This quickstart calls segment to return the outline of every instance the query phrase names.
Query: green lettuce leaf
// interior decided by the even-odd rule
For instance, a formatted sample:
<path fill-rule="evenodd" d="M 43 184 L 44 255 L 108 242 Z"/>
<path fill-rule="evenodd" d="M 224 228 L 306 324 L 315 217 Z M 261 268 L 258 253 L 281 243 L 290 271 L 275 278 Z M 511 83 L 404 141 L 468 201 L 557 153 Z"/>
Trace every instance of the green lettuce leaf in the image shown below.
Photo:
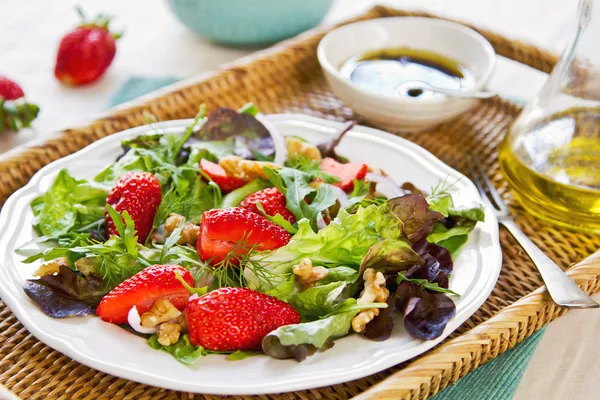
<path fill-rule="evenodd" d="M 35 218 L 33 223 L 37 230 L 44 236 L 55 238 L 75 232 L 94 224 L 100 224 L 104 217 L 104 206 L 106 201 L 107 193 L 104 189 L 98 188 L 84 180 L 78 180 L 71 176 L 67 170 L 63 169 L 58 174 L 47 192 L 32 201 L 31 206 Z"/>
<path fill-rule="evenodd" d="M 335 267 L 328 268 L 328 274 L 324 278 L 317 282 L 317 286 L 328 284 L 334 282 L 339 282 L 354 283 L 358 276 L 358 271 L 354 268 L 343 265 Z"/>
<path fill-rule="evenodd" d="M 276 275 L 285 276 L 291 273 L 291 268 L 305 258 L 310 258 L 314 265 L 321 265 L 329 268 L 341 266 L 355 267 L 357 271 L 364 256 L 368 251 L 370 247 L 379 242 L 380 238 L 375 228 L 374 218 L 377 212 L 378 206 L 370 206 L 365 208 L 359 207 L 355 214 L 350 214 L 341 209 L 336 219 L 323 229 L 315 234 L 306 218 L 298 222 L 298 231 L 287 245 L 273 251 L 262 253 L 261 263 L 271 269 Z"/>
<path fill-rule="evenodd" d="M 229 361 L 238 361 L 251 357 L 263 355 L 263 353 L 255 351 L 243 351 L 239 350 L 227 355 L 226 359 Z"/>
<path fill-rule="evenodd" d="M 157 335 L 152 335 L 148 340 L 148 345 L 154 349 L 164 351 L 170 354 L 180 362 L 186 365 L 193 365 L 202 357 L 210 353 L 200 346 L 195 346 L 190 343 L 189 336 L 188 334 L 184 334 L 174 345 L 164 346 L 159 343 Z"/>
<path fill-rule="evenodd" d="M 299 312 L 303 319 L 314 319 L 324 316 L 333 312 L 340 303 L 348 297 L 348 295 L 345 290 L 347 286 L 347 282 L 333 282 L 325 285 L 308 288 L 298 293 L 292 294 L 287 301 Z"/>
<path fill-rule="evenodd" d="M 344 336 L 349 332 L 352 320 L 360 310 L 351 307 L 348 311 L 331 315 L 325 318 L 309 322 L 283 326 L 273 331 L 263 338 L 262 347 L 264 353 L 274 358 L 281 359 L 294 358 L 299 361 L 303 360 L 308 356 L 313 354 L 318 350 L 322 351 L 331 347 L 334 339 Z"/>

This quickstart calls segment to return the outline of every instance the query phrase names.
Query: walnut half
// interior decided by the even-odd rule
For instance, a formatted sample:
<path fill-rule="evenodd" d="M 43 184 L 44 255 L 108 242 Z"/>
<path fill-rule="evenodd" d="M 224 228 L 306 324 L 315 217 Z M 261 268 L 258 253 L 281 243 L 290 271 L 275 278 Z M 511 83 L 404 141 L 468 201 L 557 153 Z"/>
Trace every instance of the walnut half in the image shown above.
<path fill-rule="evenodd" d="M 171 320 L 178 318 L 182 313 L 167 299 L 158 299 L 153 305 L 151 309 L 147 312 L 141 315 L 141 324 L 143 327 L 150 328 L 156 327 L 158 325 Z"/>
<path fill-rule="evenodd" d="M 164 322 L 159 327 L 157 334 L 157 338 L 159 343 L 164 346 L 174 345 L 178 341 L 183 328 L 181 324 L 178 323 Z"/>
<path fill-rule="evenodd" d="M 240 157 L 231 155 L 223 158 L 219 161 L 219 165 L 224 169 L 227 175 L 236 178 L 243 180 L 248 181 L 258 178 L 269 180 L 263 169 L 264 166 L 274 169 L 279 169 L 280 165 L 273 163 L 260 161 L 246 160 Z"/>
<path fill-rule="evenodd" d="M 53 260 L 47 262 L 41 265 L 33 274 L 34 277 L 42 277 L 47 275 L 51 275 L 55 273 L 59 273 L 61 266 L 65 267 L 69 267 L 69 263 L 67 257 L 60 257 Z"/>
<path fill-rule="evenodd" d="M 385 277 L 381 272 L 377 272 L 372 268 L 367 268 L 363 274 L 364 284 L 364 288 L 359 297 L 356 303 L 363 305 L 378 302 L 386 303 L 389 296 L 389 292 L 385 285 L 386 282 Z M 358 313 L 352 320 L 352 327 L 355 332 L 361 332 L 365 330 L 366 325 L 378 315 L 381 310 L 373 308 L 374 309 L 365 309 Z"/>
<path fill-rule="evenodd" d="M 320 161 L 322 158 L 321 154 L 318 148 L 310 143 L 294 137 L 289 136 L 285 138 L 286 142 L 286 146 L 288 153 L 288 158 L 292 159 L 299 156 L 305 157 L 312 160 Z"/>
<path fill-rule="evenodd" d="M 324 278 L 328 275 L 328 269 L 322 266 L 312 267 L 312 261 L 308 258 L 304 258 L 299 264 L 293 266 L 292 271 L 295 274 L 298 281 L 300 283 L 306 288 L 315 286 L 316 282 Z"/>
<path fill-rule="evenodd" d="M 185 221 L 185 224 L 182 230 L 181 235 L 177 243 L 181 245 L 189 244 L 194 245 L 197 243 L 199 234 L 199 226 L 195 225 L 192 223 L 186 220 L 184 216 L 177 214 L 171 213 L 163 225 L 168 236 L 170 236 L 175 229 L 179 226 L 182 221 Z"/>

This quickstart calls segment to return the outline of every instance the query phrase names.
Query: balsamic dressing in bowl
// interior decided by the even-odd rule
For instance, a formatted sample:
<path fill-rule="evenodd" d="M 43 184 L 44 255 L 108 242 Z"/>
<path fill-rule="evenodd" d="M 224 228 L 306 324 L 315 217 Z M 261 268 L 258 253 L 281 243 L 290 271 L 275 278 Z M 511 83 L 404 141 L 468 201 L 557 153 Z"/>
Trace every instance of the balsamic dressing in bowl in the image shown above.
<path fill-rule="evenodd" d="M 360 87 L 376 93 L 390 96 L 416 98 L 425 98 L 444 95 L 423 88 L 423 82 L 434 87 L 465 91 L 471 89 L 475 84 L 475 78 L 469 70 L 452 59 L 437 53 L 403 47 L 403 48 L 377 50 L 353 57 L 344 62 L 340 69 L 342 75 Z"/>

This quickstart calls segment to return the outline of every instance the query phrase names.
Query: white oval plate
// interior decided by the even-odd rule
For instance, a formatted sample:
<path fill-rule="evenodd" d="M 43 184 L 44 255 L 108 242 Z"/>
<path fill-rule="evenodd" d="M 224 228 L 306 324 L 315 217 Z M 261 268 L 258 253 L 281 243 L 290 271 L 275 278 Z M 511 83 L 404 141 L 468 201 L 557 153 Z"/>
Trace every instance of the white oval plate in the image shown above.
<path fill-rule="evenodd" d="M 33 216 L 28 205 L 34 198 L 46 190 L 60 169 L 65 168 L 79 178 L 91 178 L 119 153 L 121 139 L 146 133 L 150 129 L 146 126 L 125 131 L 100 140 L 80 151 L 50 164 L 38 172 L 27 185 L 9 198 L 0 215 L 0 295 L 24 326 L 37 338 L 51 347 L 88 366 L 109 374 L 158 387 L 200 393 L 240 395 L 293 391 L 335 384 L 367 376 L 417 356 L 439 343 L 472 315 L 491 293 L 501 268 L 501 250 L 499 245 L 497 221 L 490 210 L 486 208 L 486 222 L 478 224 L 454 267 L 450 283 L 451 289 L 463 295 L 456 300 L 457 314 L 449 322 L 442 336 L 432 342 L 415 339 L 406 334 L 399 316 L 391 339 L 381 342 L 370 341 L 352 334 L 337 341 L 332 349 L 315 355 L 301 363 L 291 360 L 277 360 L 266 357 L 254 357 L 234 362 L 226 360 L 224 356 L 212 355 L 204 358 L 194 367 L 184 366 L 164 352 L 151 349 L 144 339 L 129 333 L 115 325 L 103 322 L 95 316 L 55 319 L 46 316 L 22 291 L 23 283 L 38 266 L 20 263 L 23 257 L 13 251 L 36 236 L 31 226 Z M 384 169 L 396 182 L 411 181 L 419 187 L 428 189 L 447 177 L 451 183 L 457 180 L 453 194 L 457 205 L 477 204 L 481 199 L 472 183 L 419 146 L 398 137 L 373 129 L 357 126 L 345 137 L 338 151 L 354 162 L 361 162 Z M 284 135 L 298 135 L 316 143 L 339 130 L 341 123 L 300 115 L 271 115 L 270 119 Z M 160 123 L 163 132 L 183 132 L 190 120 Z"/>

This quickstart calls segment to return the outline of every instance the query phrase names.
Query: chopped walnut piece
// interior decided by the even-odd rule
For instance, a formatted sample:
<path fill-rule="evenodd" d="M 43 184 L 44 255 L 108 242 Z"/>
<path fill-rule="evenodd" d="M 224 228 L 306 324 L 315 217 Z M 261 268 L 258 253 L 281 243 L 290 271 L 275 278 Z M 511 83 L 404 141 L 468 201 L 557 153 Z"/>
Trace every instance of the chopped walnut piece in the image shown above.
<path fill-rule="evenodd" d="M 291 159 L 295 157 L 302 156 L 313 160 L 320 161 L 322 158 L 321 154 L 318 148 L 310 143 L 294 137 L 289 136 L 285 138 L 286 140 L 286 146 L 288 153 L 288 158 Z"/>
<path fill-rule="evenodd" d="M 42 277 L 47 275 L 51 275 L 55 273 L 60 273 L 60 266 L 69 267 L 69 263 L 67 257 L 60 257 L 45 263 L 40 266 L 33 274 L 34 277 Z"/>
<path fill-rule="evenodd" d="M 316 282 L 326 277 L 328 273 L 328 269 L 322 266 L 313 267 L 312 262 L 309 258 L 305 258 L 297 265 L 293 265 L 292 272 L 296 275 L 297 279 L 303 286 L 307 288 L 315 286 Z"/>
<path fill-rule="evenodd" d="M 147 328 L 151 328 L 163 323 L 179 317 L 182 313 L 167 299 L 158 299 L 154 304 L 150 310 L 141 315 L 141 325 Z"/>
<path fill-rule="evenodd" d="M 179 339 L 182 330 L 182 326 L 178 323 L 174 323 L 166 322 L 160 325 L 157 333 L 158 341 L 161 345 L 166 346 L 172 345 L 176 343 Z"/>
<path fill-rule="evenodd" d="M 257 178 L 261 178 L 267 180 L 268 178 L 263 169 L 264 166 L 275 169 L 279 169 L 281 167 L 274 163 L 269 162 L 246 160 L 240 157 L 231 155 L 223 158 L 219 161 L 219 165 L 224 169 L 227 175 L 236 178 L 247 181 Z"/>
<path fill-rule="evenodd" d="M 187 244 L 194 245 L 197 243 L 199 234 L 199 226 L 195 225 L 192 223 L 186 220 L 184 216 L 177 214 L 172 213 L 167 219 L 164 224 L 164 227 L 168 237 L 170 236 L 175 229 L 179 226 L 182 221 L 185 221 L 185 224 L 182 230 L 181 235 L 177 243 L 183 245 Z"/>
<path fill-rule="evenodd" d="M 364 288 L 359 297 L 356 303 L 363 305 L 378 302 L 386 302 L 389 296 L 389 292 L 385 285 L 386 282 L 385 277 L 381 272 L 376 272 L 371 268 L 367 268 L 363 274 L 364 284 Z M 362 332 L 368 323 L 375 318 L 375 316 L 379 315 L 379 309 L 365 309 L 358 313 L 352 320 L 352 327 L 355 332 Z"/>

